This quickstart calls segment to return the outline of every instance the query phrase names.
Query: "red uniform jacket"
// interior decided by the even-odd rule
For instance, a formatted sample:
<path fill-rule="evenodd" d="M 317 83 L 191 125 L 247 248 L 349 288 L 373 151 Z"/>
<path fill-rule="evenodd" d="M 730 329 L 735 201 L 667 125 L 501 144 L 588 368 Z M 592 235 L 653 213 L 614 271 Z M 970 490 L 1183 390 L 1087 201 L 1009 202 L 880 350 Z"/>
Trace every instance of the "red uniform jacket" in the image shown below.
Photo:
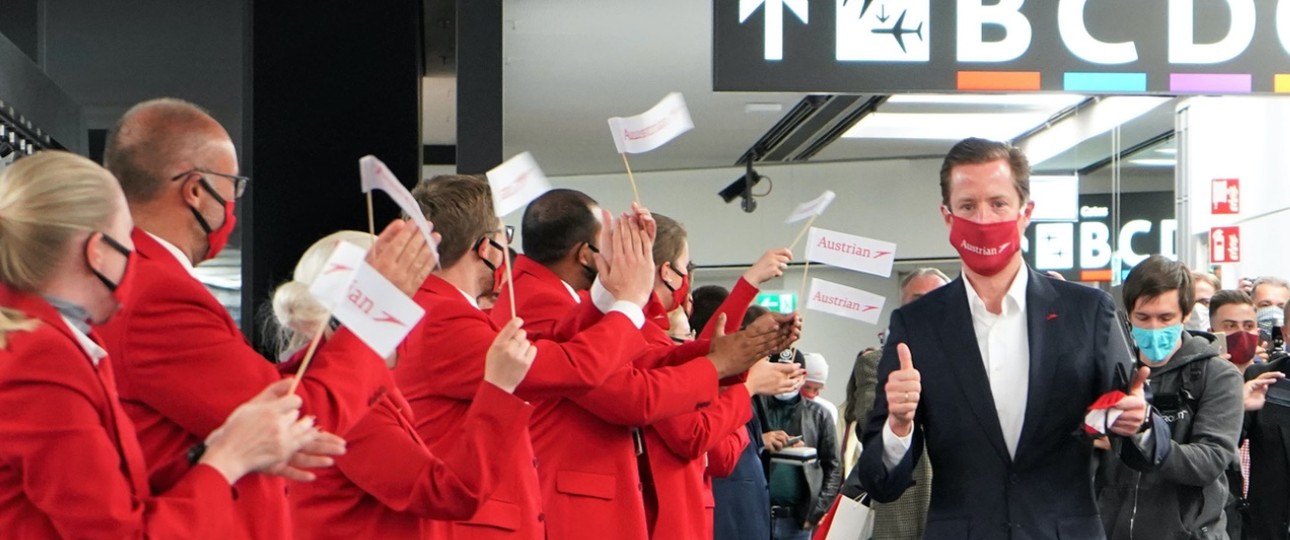
<path fill-rule="evenodd" d="M 704 358 L 674 367 L 637 369 L 626 356 L 616 371 L 598 387 L 580 396 L 539 402 L 531 427 L 532 442 L 539 463 L 542 503 L 545 513 L 548 540 L 599 539 L 612 530 L 614 538 L 624 540 L 647 540 L 648 534 L 632 428 L 706 407 L 717 395 L 716 368 Z M 514 274 L 516 310 L 531 338 L 557 338 L 557 329 L 567 327 L 567 322 L 589 312 L 600 314 L 588 297 L 576 302 L 567 287 L 551 270 L 522 255 L 515 262 Z M 502 325 L 510 315 L 509 295 L 503 290 L 492 319 Z"/>
<path fill-rule="evenodd" d="M 316 481 L 292 485 L 291 504 L 296 539 L 409 539 L 422 537 L 422 519 L 468 519 L 494 490 L 515 449 L 514 441 L 523 435 L 532 409 L 521 400 L 491 384 L 481 384 L 461 428 L 445 437 L 442 455 L 429 452 L 416 432 L 409 405 L 392 383 L 378 399 L 369 413 L 344 435 L 348 452 L 336 459 L 336 467 L 315 470 Z"/>
<path fill-rule="evenodd" d="M 708 466 L 708 452 L 717 448 L 731 437 L 737 437 L 734 430 L 742 430 L 751 417 L 751 397 L 743 384 L 736 384 L 723 391 L 712 407 L 664 420 L 645 428 L 644 436 L 650 474 L 644 476 L 647 480 L 645 502 L 652 538 L 660 540 L 707 540 L 713 536 L 713 500 L 710 480 L 704 473 Z M 741 278 L 730 295 L 717 312 L 727 314 L 726 332 L 737 331 L 747 308 L 758 290 Z M 651 343 L 661 345 L 670 339 L 658 324 L 646 325 L 644 332 Z M 716 329 L 711 325 L 704 330 L 704 338 Z"/>
<path fill-rule="evenodd" d="M 414 298 L 427 312 L 400 349 L 399 363 L 393 371 L 397 384 L 412 406 L 418 432 L 436 455 L 445 452 L 445 445 L 457 444 L 443 434 L 451 433 L 465 420 L 470 403 L 483 379 L 486 354 L 499 328 L 453 285 L 432 274 Z M 523 399 L 538 400 L 583 393 L 601 383 L 618 364 L 615 359 L 630 357 L 630 352 L 645 347 L 641 334 L 624 314 L 610 313 L 564 344 L 541 340 L 534 342 L 539 352 L 530 370 L 515 394 Z M 545 536 L 536 461 L 527 429 L 513 444 L 517 447 L 493 494 L 469 520 L 431 523 L 433 539 L 489 539 L 496 538 L 542 540 Z"/>
<path fill-rule="evenodd" d="M 237 407 L 280 377 L 276 368 L 249 345 L 226 310 L 160 243 L 138 228 L 131 234 L 137 250 L 138 284 L 120 312 L 99 331 L 112 360 L 123 407 L 138 429 L 139 440 L 149 467 L 149 480 L 155 492 L 169 489 L 187 470 L 186 451 L 201 441 Z M 305 402 L 301 413 L 315 415 L 320 429 L 342 434 L 366 413 L 381 384 L 388 379 L 385 363 L 344 327 L 317 353 L 298 390 Z M 282 539 L 291 535 L 285 480 L 277 477 L 251 473 L 235 483 L 236 538 Z"/>
<path fill-rule="evenodd" d="M 19 310 L 43 323 L 35 331 L 8 333 L 8 346 L 0 351 L 0 469 L 0 537 L 19 539 L 83 538 L 87 539 L 198 538 L 228 538 L 233 509 L 232 490 L 223 475 L 205 464 L 193 468 L 166 491 L 153 496 L 148 486 L 146 465 L 132 424 L 119 404 L 110 359 L 105 356 L 96 367 L 55 309 L 38 296 L 0 286 L 0 305 Z"/>

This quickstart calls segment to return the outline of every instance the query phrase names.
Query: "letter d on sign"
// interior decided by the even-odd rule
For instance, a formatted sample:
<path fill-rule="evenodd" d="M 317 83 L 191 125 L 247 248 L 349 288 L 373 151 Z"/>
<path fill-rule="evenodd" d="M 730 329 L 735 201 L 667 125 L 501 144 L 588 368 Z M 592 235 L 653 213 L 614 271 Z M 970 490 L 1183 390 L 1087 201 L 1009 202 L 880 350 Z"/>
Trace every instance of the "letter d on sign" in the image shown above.
<path fill-rule="evenodd" d="M 1028 50 L 1032 35 L 1032 28 L 1027 18 L 1019 11 L 1025 0 L 1001 0 L 995 5 L 983 5 L 983 0 L 957 0 L 957 61 L 962 62 L 1006 62 L 1018 58 Z M 988 24 L 1000 25 L 1005 31 L 1005 38 L 999 41 L 987 42 L 983 40 L 983 27 Z"/>

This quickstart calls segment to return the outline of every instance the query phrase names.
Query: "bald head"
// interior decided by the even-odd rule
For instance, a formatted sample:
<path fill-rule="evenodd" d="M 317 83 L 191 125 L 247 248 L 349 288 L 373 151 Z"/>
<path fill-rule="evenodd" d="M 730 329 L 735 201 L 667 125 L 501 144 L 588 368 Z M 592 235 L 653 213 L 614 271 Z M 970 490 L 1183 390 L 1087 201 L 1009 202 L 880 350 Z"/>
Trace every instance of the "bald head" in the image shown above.
<path fill-rule="evenodd" d="M 127 199 L 133 204 L 149 202 L 157 198 L 171 177 L 193 168 L 204 168 L 227 174 L 236 174 L 236 157 L 229 134 L 209 113 L 197 105 L 175 98 L 160 98 L 137 104 L 125 113 L 109 135 L 104 155 L 104 165 L 120 182 Z"/>

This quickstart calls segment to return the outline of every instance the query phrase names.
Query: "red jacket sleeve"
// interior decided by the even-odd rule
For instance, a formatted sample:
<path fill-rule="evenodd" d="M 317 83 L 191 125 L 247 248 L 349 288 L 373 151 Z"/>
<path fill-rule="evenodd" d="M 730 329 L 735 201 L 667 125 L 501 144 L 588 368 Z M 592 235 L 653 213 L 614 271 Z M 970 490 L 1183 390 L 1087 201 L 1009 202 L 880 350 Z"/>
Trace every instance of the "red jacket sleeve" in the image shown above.
<path fill-rule="evenodd" d="M 640 426 L 652 424 L 663 419 L 689 413 L 707 406 L 717 397 L 717 373 L 712 363 L 700 357 L 683 365 L 642 370 L 628 365 L 623 366 L 598 387 L 581 396 L 572 398 L 575 403 L 607 422 L 625 426 Z"/>
<path fill-rule="evenodd" d="M 416 434 L 415 427 L 399 413 L 388 395 L 384 395 L 372 411 L 346 435 L 349 452 L 337 460 L 336 465 L 351 481 L 390 509 L 432 519 L 461 520 L 470 518 L 490 495 L 512 461 L 509 457 L 516 447 L 514 440 L 525 435 L 532 408 L 521 400 L 490 384 L 480 384 L 465 421 L 437 447 L 446 450 L 438 455 L 431 454 Z"/>
<path fill-rule="evenodd" d="M 728 317 L 723 331 L 727 334 L 735 333 L 740 330 L 745 313 L 759 292 L 758 288 L 752 285 L 741 276 L 734 288 L 709 320 L 713 323 L 717 320 L 717 315 L 724 314 Z M 716 328 L 715 324 L 707 324 L 698 338 L 702 339 L 710 339 L 714 333 Z"/>
<path fill-rule="evenodd" d="M 654 424 L 654 428 L 672 452 L 686 459 L 698 459 L 711 450 L 725 437 L 737 428 L 742 428 L 751 418 L 751 398 L 745 386 L 741 384 L 725 389 L 711 407 L 692 413 L 667 419 Z"/>
<path fill-rule="evenodd" d="M 231 532 L 225 529 L 233 518 L 232 489 L 222 475 L 206 465 L 193 468 L 174 486 L 161 495 L 137 494 L 127 477 L 128 471 L 144 475 L 142 457 L 123 464 L 123 454 L 109 434 L 104 418 L 124 413 L 109 411 L 116 394 L 105 394 L 104 387 L 74 344 L 44 338 L 27 354 L 0 358 L 0 429 L 0 463 L 17 472 L 22 486 L 2 486 L 0 491 L 18 487 L 28 501 L 46 515 L 59 535 L 70 538 L 111 539 L 143 537 L 226 538 Z M 128 424 L 120 432 L 123 437 L 135 437 Z M 98 369 L 112 369 L 106 363 Z M 38 330 L 44 335 L 54 330 Z"/>
<path fill-rule="evenodd" d="M 736 429 L 721 440 L 715 448 L 708 452 L 709 461 L 704 473 L 711 478 L 724 478 L 733 474 L 742 453 L 750 441 L 747 429 Z"/>
<path fill-rule="evenodd" d="M 102 332 L 123 376 L 118 378 L 123 390 L 196 436 L 204 437 L 219 426 L 237 406 L 249 399 L 280 377 L 273 364 L 254 350 L 239 333 L 223 310 L 192 277 L 163 275 L 147 282 L 132 297 L 140 300 Z M 369 401 L 387 372 L 384 362 L 343 327 L 328 343 L 319 348 L 298 389 L 305 403 L 301 413 L 315 416 L 318 427 L 331 432 L 344 432 L 367 411 Z"/>

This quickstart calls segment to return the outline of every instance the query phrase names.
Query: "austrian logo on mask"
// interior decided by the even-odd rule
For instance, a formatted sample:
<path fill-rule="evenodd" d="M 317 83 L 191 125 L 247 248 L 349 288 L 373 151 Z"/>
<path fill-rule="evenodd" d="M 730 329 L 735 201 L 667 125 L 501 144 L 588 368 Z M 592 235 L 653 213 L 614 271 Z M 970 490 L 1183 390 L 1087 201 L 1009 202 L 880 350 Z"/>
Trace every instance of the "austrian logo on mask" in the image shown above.
<path fill-rule="evenodd" d="M 1013 255 L 1019 251 L 1020 243 L 1020 232 L 1017 227 L 1018 220 L 1014 220 L 985 224 L 958 217 L 952 217 L 950 240 L 966 266 L 973 271 L 984 276 L 992 276 L 1003 270 L 1011 260 Z"/>

